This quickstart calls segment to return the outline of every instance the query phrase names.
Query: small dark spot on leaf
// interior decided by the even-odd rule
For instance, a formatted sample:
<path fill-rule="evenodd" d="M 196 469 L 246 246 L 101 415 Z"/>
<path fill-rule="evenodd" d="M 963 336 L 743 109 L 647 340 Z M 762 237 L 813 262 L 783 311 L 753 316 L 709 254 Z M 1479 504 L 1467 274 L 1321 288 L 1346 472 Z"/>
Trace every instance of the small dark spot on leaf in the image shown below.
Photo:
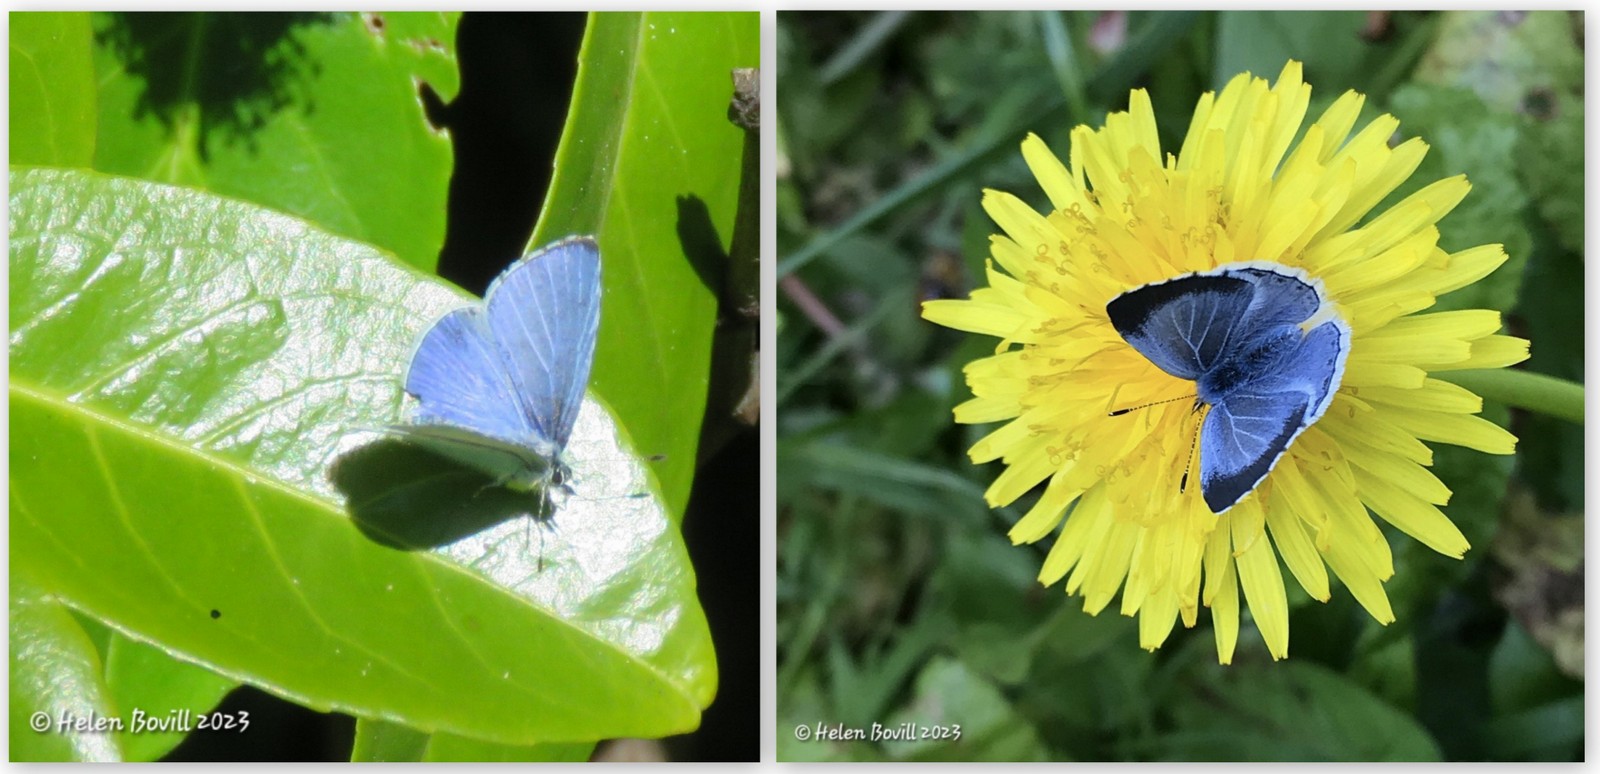
<path fill-rule="evenodd" d="M 219 619 L 221 616 L 221 612 L 213 608 L 210 612 L 210 617 L 213 619 Z"/>
<path fill-rule="evenodd" d="M 376 35 L 382 35 L 384 29 L 385 23 L 381 14 L 375 13 L 366 13 L 363 17 L 369 30 Z"/>
<path fill-rule="evenodd" d="M 463 618 L 463 628 L 469 632 L 476 633 L 482 631 L 482 625 L 480 621 L 476 616 L 468 615 Z"/>

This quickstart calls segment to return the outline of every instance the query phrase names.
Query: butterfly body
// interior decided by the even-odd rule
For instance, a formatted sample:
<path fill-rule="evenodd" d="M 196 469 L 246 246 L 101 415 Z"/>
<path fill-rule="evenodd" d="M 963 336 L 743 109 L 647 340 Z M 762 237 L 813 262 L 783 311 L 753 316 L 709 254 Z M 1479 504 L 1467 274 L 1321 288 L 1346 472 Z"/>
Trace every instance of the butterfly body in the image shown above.
<path fill-rule="evenodd" d="M 1202 373 L 1197 381 L 1198 400 L 1208 405 L 1219 403 L 1235 392 L 1248 386 L 1262 375 L 1272 373 L 1280 361 L 1293 350 L 1300 338 L 1298 329 L 1293 326 L 1280 326 L 1277 330 L 1266 332 L 1238 353 L 1224 358 L 1208 370 Z"/>
<path fill-rule="evenodd" d="M 451 310 L 428 329 L 418 344 L 405 378 L 405 390 L 419 401 L 414 423 L 392 428 L 412 442 L 493 477 L 493 484 L 518 492 L 541 492 L 540 515 L 550 515 L 550 495 L 566 488 L 570 467 L 564 455 L 589 377 L 598 327 L 600 298 L 599 247 L 592 237 L 567 238 L 517 260 L 490 284 L 482 303 Z"/>
<path fill-rule="evenodd" d="M 1196 409 L 1209 407 L 1199 429 L 1201 489 L 1208 508 L 1220 515 L 1259 485 L 1298 435 L 1323 415 L 1337 392 L 1350 346 L 1350 327 L 1333 313 L 1320 282 L 1295 268 L 1260 260 L 1225 265 L 1209 271 L 1186 274 L 1131 289 L 1108 301 L 1107 313 L 1115 329 L 1129 344 L 1167 374 L 1196 382 Z"/>

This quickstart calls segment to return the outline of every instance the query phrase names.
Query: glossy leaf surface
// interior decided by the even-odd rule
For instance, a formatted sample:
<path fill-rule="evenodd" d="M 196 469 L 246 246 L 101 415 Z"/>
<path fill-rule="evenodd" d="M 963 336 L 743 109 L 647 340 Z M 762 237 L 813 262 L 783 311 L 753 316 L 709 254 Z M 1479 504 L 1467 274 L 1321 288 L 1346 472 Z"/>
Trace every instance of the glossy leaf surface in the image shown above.
<path fill-rule="evenodd" d="M 10 687 L 9 729 L 10 757 L 12 761 L 116 761 L 123 757 L 116 735 L 72 727 L 75 718 L 92 723 L 94 717 L 115 717 L 115 710 L 100 680 L 101 662 L 94 643 L 67 608 L 36 585 L 12 573 L 9 609 Z"/>

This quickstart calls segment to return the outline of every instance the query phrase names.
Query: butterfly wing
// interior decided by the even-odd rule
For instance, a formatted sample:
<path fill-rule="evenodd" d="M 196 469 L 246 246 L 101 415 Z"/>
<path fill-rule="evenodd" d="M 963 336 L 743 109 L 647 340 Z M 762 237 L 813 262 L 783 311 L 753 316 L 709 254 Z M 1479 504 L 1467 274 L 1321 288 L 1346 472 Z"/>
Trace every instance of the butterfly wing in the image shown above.
<path fill-rule="evenodd" d="M 1127 342 L 1163 371 L 1179 378 L 1195 380 L 1211 368 L 1229 351 L 1230 343 L 1242 328 L 1241 323 L 1254 298 L 1254 285 L 1246 279 L 1220 275 L 1195 274 L 1182 276 L 1132 289 L 1113 298 L 1107 305 L 1107 312 L 1114 327 Z"/>
<path fill-rule="evenodd" d="M 508 479 L 521 472 L 542 470 L 548 463 L 538 450 L 525 445 L 533 430 L 503 359 L 491 340 L 480 306 L 452 309 L 426 332 L 415 350 L 405 378 L 405 390 L 419 400 L 414 424 L 392 426 L 389 431 L 498 479 Z"/>
<path fill-rule="evenodd" d="M 591 370 L 599 318 L 600 296 L 600 259 L 597 243 L 590 236 L 567 239 L 520 259 L 490 286 L 485 303 L 487 324 L 505 371 L 520 398 L 525 422 L 554 454 L 563 448 L 571 434 Z"/>
<path fill-rule="evenodd" d="M 1222 514 L 1260 484 L 1296 437 L 1324 414 L 1337 390 L 1350 342 L 1349 328 L 1341 321 L 1333 320 L 1314 328 L 1272 371 L 1239 387 L 1212 407 L 1201 426 L 1201 486 L 1204 499 L 1213 513 Z"/>
<path fill-rule="evenodd" d="M 509 486 L 513 489 L 528 489 L 546 480 L 546 473 L 559 463 L 516 441 L 496 437 L 453 425 L 431 423 L 394 426 L 388 429 L 410 442 L 485 474 L 497 483 Z"/>
<path fill-rule="evenodd" d="M 508 439 L 525 436 L 531 428 L 526 422 L 517 391 L 489 334 L 480 309 L 474 306 L 452 310 L 432 326 L 423 337 L 413 354 L 405 379 L 405 390 L 419 400 L 416 421 L 423 424 L 443 423 L 490 433 Z"/>
<path fill-rule="evenodd" d="M 1283 266 L 1267 267 L 1248 264 L 1236 264 L 1220 269 L 1225 275 L 1245 280 L 1252 285 L 1254 292 L 1248 308 L 1243 314 L 1242 327 L 1248 330 L 1267 330 L 1280 325 L 1297 325 L 1312 317 L 1324 302 L 1317 287 L 1309 277 Z"/>

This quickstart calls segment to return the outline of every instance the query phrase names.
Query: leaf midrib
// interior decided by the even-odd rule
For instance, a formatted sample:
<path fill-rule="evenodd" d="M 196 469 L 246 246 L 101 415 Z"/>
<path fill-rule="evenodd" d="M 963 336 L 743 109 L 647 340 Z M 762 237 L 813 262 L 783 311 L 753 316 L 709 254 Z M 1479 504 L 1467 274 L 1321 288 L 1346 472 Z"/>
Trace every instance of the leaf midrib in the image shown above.
<path fill-rule="evenodd" d="M 251 480 L 251 487 L 264 487 L 326 512 L 337 509 L 329 500 L 313 496 L 262 472 L 243 467 L 235 461 L 175 440 L 164 434 L 72 401 L 47 387 L 42 387 L 13 375 L 9 390 L 13 398 L 19 396 L 81 416 L 84 422 L 101 424 L 115 431 L 131 435 L 180 453 L 202 458 L 237 481 Z M 697 707 L 692 691 L 672 674 L 628 651 L 583 629 L 532 600 L 497 584 L 486 581 L 482 576 L 430 552 L 409 552 L 414 566 L 426 562 L 437 568 L 460 575 L 485 588 L 503 595 L 549 620 L 560 623 L 569 633 L 596 643 L 624 657 L 672 688 L 689 708 Z M 239 681 L 260 682 L 257 676 L 242 674 L 207 663 L 202 666 Z M 308 697 L 301 697 L 274 684 L 272 689 L 308 705 L 312 703 Z M 126 634 L 142 641 L 147 638 L 106 621 Z M 473 734 L 471 729 L 445 729 L 457 733 Z M 528 690 L 529 694 L 543 694 L 538 691 Z"/>

